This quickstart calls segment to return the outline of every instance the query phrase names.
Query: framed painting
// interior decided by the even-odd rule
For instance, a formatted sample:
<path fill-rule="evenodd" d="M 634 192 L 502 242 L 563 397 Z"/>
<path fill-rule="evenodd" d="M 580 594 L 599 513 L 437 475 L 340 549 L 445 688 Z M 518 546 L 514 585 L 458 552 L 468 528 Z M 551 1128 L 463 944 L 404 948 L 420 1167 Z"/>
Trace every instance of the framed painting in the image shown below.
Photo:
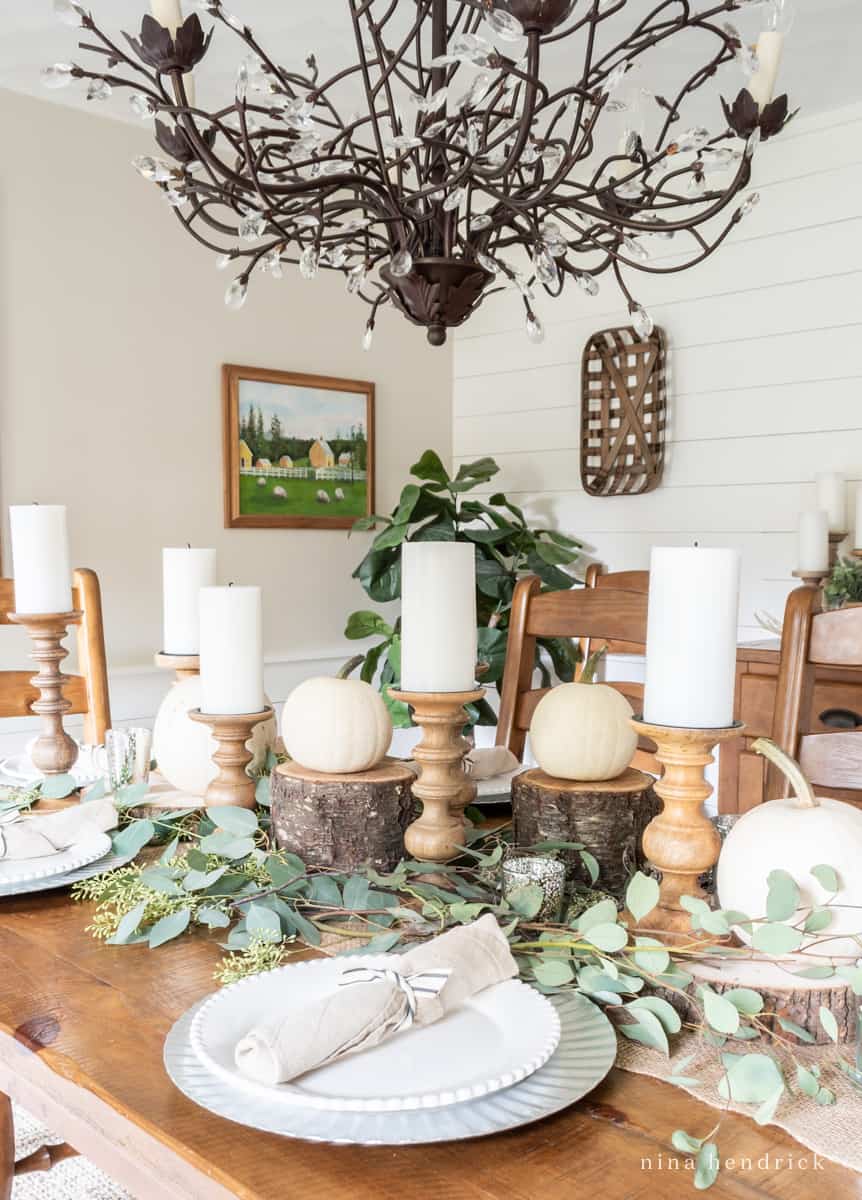
<path fill-rule="evenodd" d="M 356 519 L 374 512 L 374 387 L 373 383 L 231 365 L 223 365 L 224 473 L 225 527 L 350 529 Z"/>

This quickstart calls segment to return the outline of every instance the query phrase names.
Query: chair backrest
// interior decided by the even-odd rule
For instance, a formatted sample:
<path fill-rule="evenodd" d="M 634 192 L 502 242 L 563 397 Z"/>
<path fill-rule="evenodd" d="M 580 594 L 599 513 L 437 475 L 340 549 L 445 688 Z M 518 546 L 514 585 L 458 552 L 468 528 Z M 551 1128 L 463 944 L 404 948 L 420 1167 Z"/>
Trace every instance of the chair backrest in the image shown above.
<path fill-rule="evenodd" d="M 497 744 L 507 746 L 520 759 L 523 755 L 526 737 L 535 708 L 548 689 L 533 687 L 534 663 L 537 637 L 570 637 L 578 640 L 582 649 L 606 644 L 613 649 L 643 654 L 646 641 L 648 586 L 648 572 L 626 572 L 619 576 L 595 574 L 586 587 L 541 594 L 541 579 L 530 575 L 517 583 L 514 593 L 502 686 Z M 633 760 L 634 765 L 658 775 L 662 772 L 654 757 L 655 745 L 644 738 Z M 642 709 L 643 685 L 639 682 L 613 681 L 609 684 L 626 697 L 636 712 Z M 614 587 L 614 580 L 622 578 L 628 586 Z"/>
<path fill-rule="evenodd" d="M 791 593 L 786 604 L 772 735 L 775 742 L 788 753 L 797 758 L 811 783 L 830 794 L 862 804 L 862 729 L 810 732 L 817 668 L 862 667 L 862 606 L 821 612 L 821 592 L 817 588 L 801 587 Z M 786 796 L 789 791 L 788 780 L 771 764 L 766 775 L 765 798 L 770 799 Z"/>
<path fill-rule="evenodd" d="M 63 694 L 71 703 L 71 713 L 84 715 L 84 740 L 92 744 L 101 744 L 111 723 L 100 586 L 96 572 L 81 567 L 73 572 L 72 589 L 73 606 L 84 614 L 76 628 L 79 674 L 69 676 Z M 0 718 L 32 716 L 31 703 L 39 698 L 39 692 L 30 682 L 35 669 L 20 671 L 0 671 Z M 7 614 L 15 611 L 14 579 L 0 579 L 0 624 L 9 624 Z"/>

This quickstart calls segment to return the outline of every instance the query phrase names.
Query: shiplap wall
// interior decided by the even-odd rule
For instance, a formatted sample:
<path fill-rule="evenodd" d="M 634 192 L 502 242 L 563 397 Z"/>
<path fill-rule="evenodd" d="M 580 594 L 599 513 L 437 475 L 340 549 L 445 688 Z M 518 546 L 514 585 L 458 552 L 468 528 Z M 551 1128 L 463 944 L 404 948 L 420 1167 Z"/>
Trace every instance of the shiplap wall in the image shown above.
<path fill-rule="evenodd" d="M 530 345 L 523 333 L 523 308 L 516 292 L 492 296 L 457 338 L 454 365 L 454 452 L 458 462 L 489 453 L 502 467 L 492 487 L 506 489 L 530 516 L 583 538 L 593 555 L 615 570 L 646 567 L 653 544 L 731 545 L 744 552 L 740 638 L 765 637 L 753 614 L 762 609 L 780 616 L 795 564 L 797 513 L 813 503 L 813 476 L 820 470 L 844 470 L 851 481 L 862 480 L 862 104 L 791 125 L 780 138 L 762 145 L 755 159 L 752 187 L 762 196 L 759 204 L 711 259 L 690 271 L 664 277 L 636 276 L 632 290 L 665 330 L 671 347 L 669 448 L 664 480 L 656 491 L 641 497 L 593 498 L 582 492 L 579 473 L 580 361 L 586 338 L 595 330 L 629 322 L 612 281 L 603 279 L 600 295 L 592 300 L 572 287 L 558 300 L 536 301 L 547 332 L 543 345 Z M 652 240 L 658 254 L 674 244 Z"/>

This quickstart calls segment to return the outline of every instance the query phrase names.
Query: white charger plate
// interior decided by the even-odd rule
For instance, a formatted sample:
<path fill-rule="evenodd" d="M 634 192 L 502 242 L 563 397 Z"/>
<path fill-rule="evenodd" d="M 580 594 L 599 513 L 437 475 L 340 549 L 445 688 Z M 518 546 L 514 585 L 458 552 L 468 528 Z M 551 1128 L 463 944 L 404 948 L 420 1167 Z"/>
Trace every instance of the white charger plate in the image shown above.
<path fill-rule="evenodd" d="M 28 753 L 6 757 L 0 760 L 0 786 L 20 787 L 30 787 L 43 780 L 46 776 L 33 765 Z M 92 747 L 79 746 L 79 758 L 68 773 L 75 781 L 78 786 L 85 786 L 93 783 L 104 777 L 105 772 L 93 762 Z"/>
<path fill-rule="evenodd" d="M 0 859 L 0 886 L 24 884 L 66 874 L 106 856 L 112 849 L 111 839 L 107 834 L 96 832 L 86 836 L 78 843 L 66 850 L 53 854 L 30 859 L 12 860 Z"/>
<path fill-rule="evenodd" d="M 479 1099 L 434 1110 L 409 1110 L 387 1113 L 341 1113 L 272 1103 L 271 1089 L 264 1097 L 237 1087 L 206 1067 L 190 1043 L 190 1026 L 201 1005 L 195 1006 L 176 1022 L 165 1041 L 164 1060 L 167 1073 L 179 1090 L 207 1111 L 247 1127 L 309 1141 L 343 1145 L 400 1145 L 438 1143 L 479 1137 L 516 1128 L 554 1114 L 581 1099 L 602 1081 L 613 1065 L 617 1049 L 616 1034 L 604 1013 L 580 994 L 564 993 L 551 998 L 561 1022 L 561 1043 L 546 1064 L 524 1080 L 511 1087 Z"/>
<path fill-rule="evenodd" d="M 64 873 L 60 875 L 14 884 L 0 885 L 0 897 L 24 895 L 71 886 L 75 883 L 126 865 L 135 858 L 135 854 L 117 854 L 111 853 L 79 868 Z"/>
<path fill-rule="evenodd" d="M 349 1055 L 292 1082 L 271 1087 L 246 1078 L 234 1064 L 234 1047 L 249 1029 L 278 1013 L 285 1019 L 325 998 L 338 986 L 338 978 L 348 966 L 390 967 L 392 955 L 320 959 L 291 965 L 235 983 L 212 996 L 197 1013 L 191 1027 L 191 1043 L 204 1065 L 230 1085 L 268 1099 L 270 1103 L 341 1112 L 385 1112 L 438 1108 L 467 1101 L 506 1088 L 530 1075 L 547 1061 L 560 1041 L 560 1021 L 554 1008 L 543 995 L 517 980 L 507 980 L 476 995 L 454 1012 L 430 1026 L 410 1029 L 365 1052 Z"/>

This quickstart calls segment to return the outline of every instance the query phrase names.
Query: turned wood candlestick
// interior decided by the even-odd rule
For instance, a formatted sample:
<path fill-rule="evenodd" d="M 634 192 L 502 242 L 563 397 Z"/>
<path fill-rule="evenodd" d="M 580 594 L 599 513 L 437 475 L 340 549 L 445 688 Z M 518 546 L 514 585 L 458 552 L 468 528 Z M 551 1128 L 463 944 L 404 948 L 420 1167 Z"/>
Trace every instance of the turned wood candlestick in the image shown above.
<path fill-rule="evenodd" d="M 728 728 L 681 728 L 651 724 L 636 716 L 631 723 L 639 735 L 653 741 L 657 745 L 656 758 L 664 768 L 663 776 L 654 786 L 663 803 L 663 811 L 651 821 L 643 834 L 643 850 L 647 858 L 661 873 L 659 905 L 638 923 L 640 927 L 677 934 L 692 932 L 690 914 L 681 906 L 680 897 L 686 895 L 705 900 L 706 894 L 697 879 L 717 863 L 721 845 L 720 835 L 702 807 L 713 790 L 705 778 L 704 769 L 713 762 L 712 750 L 720 743 L 740 735 L 746 726 L 740 722 Z"/>
<path fill-rule="evenodd" d="M 829 531 L 830 554 L 829 558 L 830 566 L 830 570 L 827 574 L 831 573 L 831 569 L 837 565 L 839 557 L 839 547 L 848 536 L 848 531 Z"/>
<path fill-rule="evenodd" d="M 273 708 L 268 706 L 258 713 L 219 715 L 204 713 L 199 709 L 190 710 L 188 715 L 191 720 L 210 726 L 218 746 L 211 759 L 219 769 L 218 775 L 209 784 L 204 799 L 208 807 L 231 805 L 250 809 L 255 807 L 255 783 L 245 771 L 253 756 L 246 744 L 255 725 L 272 718 Z"/>
<path fill-rule="evenodd" d="M 70 701 L 63 696 L 63 688 L 69 678 L 60 671 L 59 665 L 69 652 L 61 643 L 70 625 L 80 623 L 83 613 L 77 610 L 64 613 L 46 614 L 7 613 L 9 621 L 25 628 L 34 646 L 30 657 L 38 663 L 39 673 L 29 681 L 40 691 L 40 698 L 30 703 L 32 711 L 42 717 L 43 731 L 32 747 L 31 759 L 35 767 L 45 775 L 58 775 L 67 773 L 76 762 L 79 751 L 76 743 L 63 729 L 63 716 L 72 706 Z"/>
<path fill-rule="evenodd" d="M 821 587 L 823 582 L 831 574 L 831 568 L 827 568 L 817 571 L 811 571 L 799 569 L 792 571 L 793 577 L 801 580 L 804 586 L 816 589 Z"/>
<path fill-rule="evenodd" d="M 161 669 L 175 671 L 176 682 L 181 682 L 188 678 L 200 675 L 200 660 L 199 655 L 186 655 L 170 654 L 160 651 L 154 655 L 155 665 Z"/>
<path fill-rule="evenodd" d="M 412 856 L 421 861 L 443 862 L 457 855 L 465 837 L 464 808 L 475 799 L 476 787 L 470 781 L 463 764 L 471 745 L 460 733 L 468 719 L 463 707 L 484 697 L 484 688 L 470 691 L 446 693 L 418 693 L 390 690 L 391 697 L 412 707 L 415 722 L 422 728 L 423 737 L 412 753 L 420 769 L 412 793 L 422 801 L 423 810 L 419 818 L 408 827 L 404 839 L 405 847 Z"/>

